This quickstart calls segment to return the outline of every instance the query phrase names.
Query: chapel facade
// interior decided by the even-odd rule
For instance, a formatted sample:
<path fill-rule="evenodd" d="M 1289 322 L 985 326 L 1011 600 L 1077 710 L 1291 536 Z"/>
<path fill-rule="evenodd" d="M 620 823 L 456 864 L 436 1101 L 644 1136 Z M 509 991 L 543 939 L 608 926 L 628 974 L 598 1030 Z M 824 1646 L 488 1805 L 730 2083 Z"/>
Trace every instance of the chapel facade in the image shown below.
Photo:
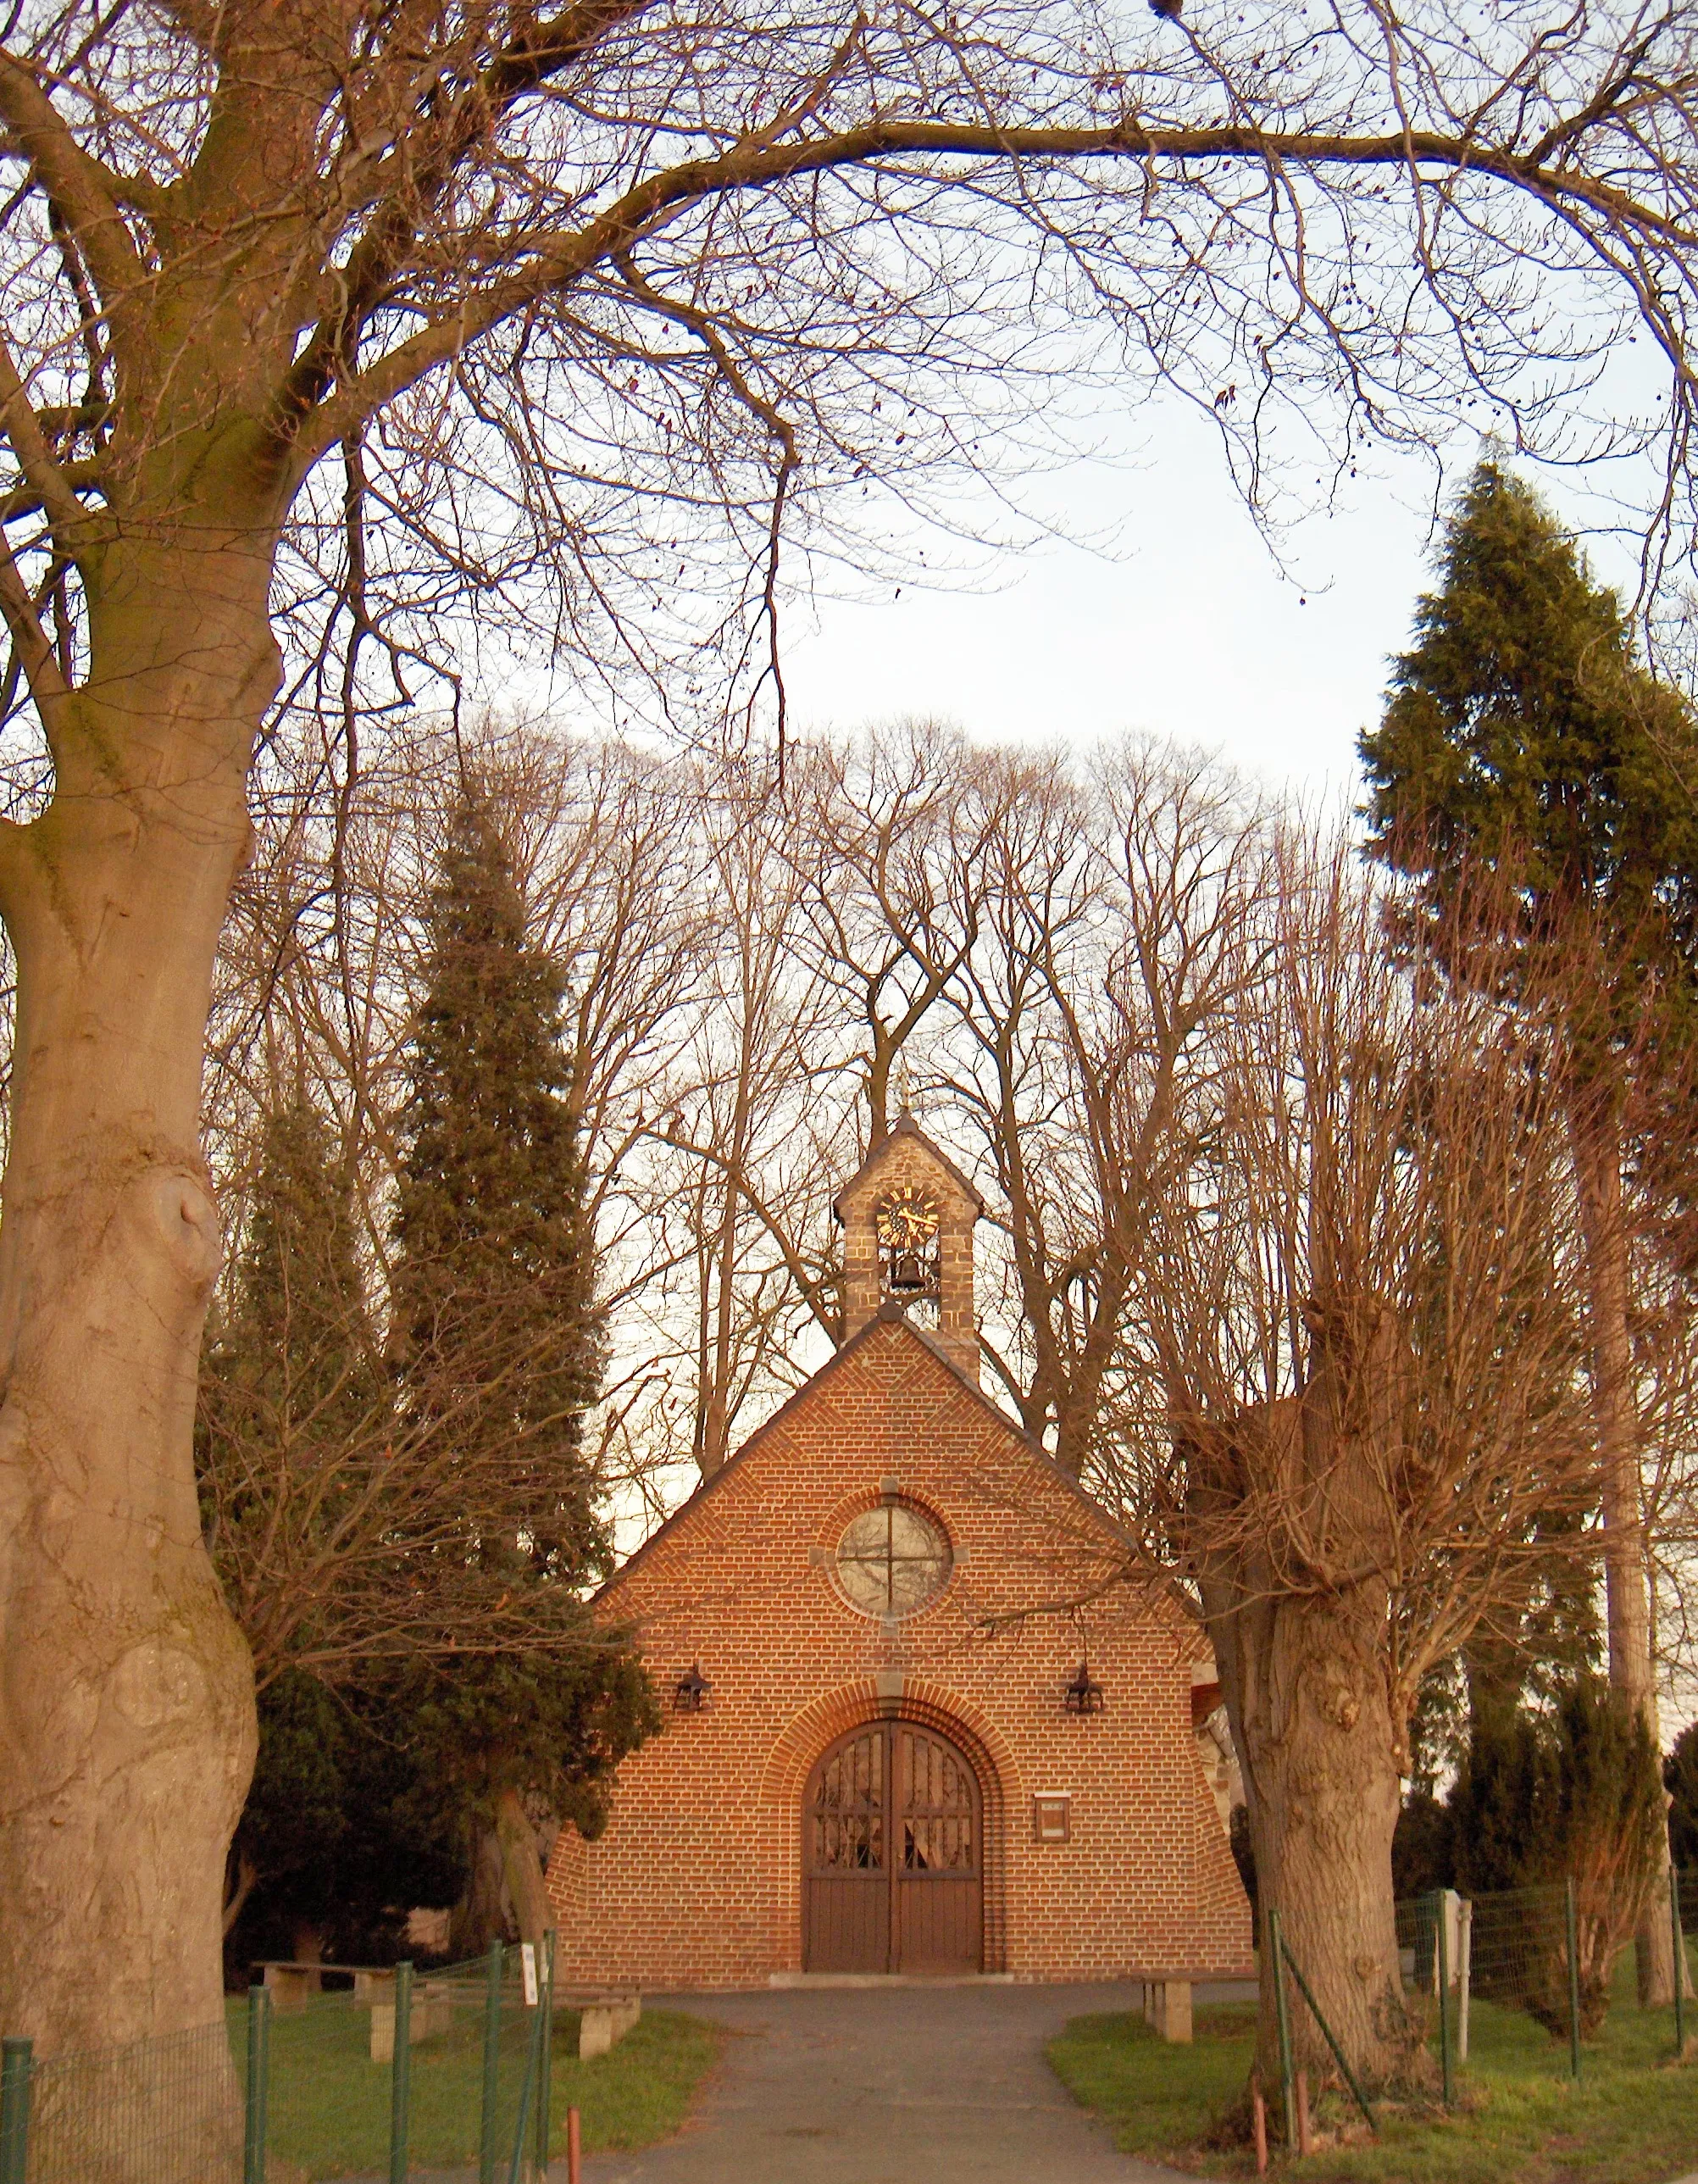
<path fill-rule="evenodd" d="M 1219 1696 L 1205 1649 L 1177 1607 L 1112 1582 L 1125 1547 L 1105 1514 L 979 1388 L 972 1232 L 982 1207 L 971 1185 L 905 1114 L 843 1191 L 834 1209 L 844 1229 L 845 1336 L 836 1355 L 649 1540 L 598 1596 L 598 1614 L 635 1631 L 667 1713 L 665 1729 L 621 1766 L 606 1830 L 592 1844 L 564 1830 L 548 1864 L 564 1979 L 663 1990 L 756 1987 L 820 1975 L 1000 1975 L 1033 1981 L 1242 1975 L 1251 1962 L 1250 1914 L 1194 1730 Z"/>

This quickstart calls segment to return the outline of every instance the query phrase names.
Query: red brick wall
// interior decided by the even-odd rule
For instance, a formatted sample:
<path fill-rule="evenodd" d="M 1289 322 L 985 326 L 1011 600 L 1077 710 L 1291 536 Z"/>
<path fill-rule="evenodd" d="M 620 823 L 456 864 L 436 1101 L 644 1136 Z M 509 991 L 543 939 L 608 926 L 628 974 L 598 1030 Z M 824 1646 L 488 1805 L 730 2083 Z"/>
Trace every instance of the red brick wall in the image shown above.
<path fill-rule="evenodd" d="M 1066 1608 L 1118 1561 L 1102 1518 L 910 1329 L 880 1320 L 843 1351 L 657 1535 L 601 1596 L 608 1620 L 636 1623 L 662 1698 L 694 1660 L 714 1685 L 706 1712 L 668 1715 L 665 1730 L 621 1768 L 609 1828 L 593 1846 L 564 1830 L 548 1869 L 567 1979 L 665 1987 L 748 1987 L 801 1964 L 800 1805 L 813 1762 L 838 1734 L 885 1711 L 899 1711 L 950 1734 L 976 1762 L 985 1799 L 985 1968 L 1031 1979 L 1106 1978 L 1154 1971 L 1236 1972 L 1250 1960 L 1250 1915 L 1197 1753 L 1189 1719 L 1194 1632 L 1172 1608 L 1116 1588 L 1083 1616 L 1092 1671 L 1107 1694 L 1102 1715 L 1073 1718 L 1061 1700 L 1082 1654 L 1082 1625 Z M 875 1504 L 886 1476 L 944 1525 L 959 1557 L 943 1595 L 894 1631 L 850 1608 L 835 1588 L 831 1552 L 850 1516 Z M 1072 1841 L 1043 1847 L 1033 1841 L 1033 1793 L 1071 1793 Z"/>

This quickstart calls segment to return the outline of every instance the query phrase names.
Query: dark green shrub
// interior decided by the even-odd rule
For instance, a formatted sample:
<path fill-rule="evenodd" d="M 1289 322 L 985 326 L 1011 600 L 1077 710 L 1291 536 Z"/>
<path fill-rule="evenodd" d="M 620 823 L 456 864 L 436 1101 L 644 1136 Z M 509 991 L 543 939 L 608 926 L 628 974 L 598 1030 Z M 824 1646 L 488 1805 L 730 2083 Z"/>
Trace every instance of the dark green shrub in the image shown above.
<path fill-rule="evenodd" d="M 1492 1713 L 1477 1724 L 1449 1805 L 1457 1887 L 1475 1898 L 1511 1890 L 1557 1889 L 1571 1879 L 1575 1889 L 1582 2031 L 1589 2034 L 1603 2021 L 1612 1970 L 1657 1883 L 1662 1861 L 1663 1799 L 1655 1747 L 1638 1710 L 1598 1677 L 1576 1679 L 1541 1713 Z M 1528 1908 L 1523 1947 L 1477 1960 L 1478 1991 L 1523 2007 L 1555 2032 L 1567 2032 L 1568 1979 L 1562 1924 L 1550 1907 Z"/>
<path fill-rule="evenodd" d="M 1229 1818 L 1229 1845 L 1252 1911 L 1255 1932 L 1261 1932 L 1256 1869 L 1247 1805 L 1239 1804 L 1233 1807 Z"/>
<path fill-rule="evenodd" d="M 1685 1728 L 1677 1738 L 1663 1768 L 1663 1782 L 1672 1800 L 1667 1819 L 1673 1864 L 1683 1869 L 1698 1866 L 1698 1722 Z"/>
<path fill-rule="evenodd" d="M 1417 1789 L 1407 1795 L 1399 1815 L 1392 1847 L 1393 1892 L 1400 1903 L 1455 1886 L 1451 1816 L 1446 1807 L 1433 1796 Z"/>

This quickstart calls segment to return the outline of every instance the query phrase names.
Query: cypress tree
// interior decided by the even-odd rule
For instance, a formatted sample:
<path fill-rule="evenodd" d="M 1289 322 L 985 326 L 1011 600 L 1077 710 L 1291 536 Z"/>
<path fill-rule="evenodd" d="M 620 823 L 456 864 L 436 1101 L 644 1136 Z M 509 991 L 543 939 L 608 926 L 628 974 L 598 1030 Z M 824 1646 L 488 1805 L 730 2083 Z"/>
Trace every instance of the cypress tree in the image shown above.
<path fill-rule="evenodd" d="M 203 1375 L 198 1440 L 202 1493 L 215 1563 L 242 1624 L 259 1647 L 275 1635 L 278 1603 L 266 1594 L 264 1535 L 305 1528 L 296 1548 L 307 1562 L 365 1482 L 361 1459 L 381 1440 L 388 1389 L 365 1301 L 349 1175 L 332 1127 L 308 1097 L 296 1093 L 264 1117 L 248 1223 Z M 326 1939 L 366 1952 L 383 1945 L 385 1909 L 404 1886 L 420 1897 L 442 1886 L 441 1830 L 402 1810 L 395 1785 L 409 1778 L 405 1757 L 361 1728 L 359 1694 L 337 1695 L 296 1665 L 261 1683 L 259 1758 L 231 1850 L 226 1920 L 234 1948 L 313 1958 Z M 284 1653 L 310 1653 L 325 1633 L 311 1618 L 290 1624 Z"/>
<path fill-rule="evenodd" d="M 332 1691 L 310 1674 L 288 1667 L 260 1691 L 259 1707 L 259 1741 L 254 1774 L 231 1849 L 237 1885 L 225 1919 L 230 1970 L 242 1975 L 258 1957 L 276 1955 L 311 1961 L 326 1951 L 343 1960 L 377 1961 L 393 1953 L 407 1908 L 452 1904 L 459 1892 L 464 1862 L 464 1818 L 430 1769 L 426 1744 L 396 1711 L 387 1684 Z"/>
<path fill-rule="evenodd" d="M 1370 836 L 1379 854 L 1426 881 L 1430 901 L 1440 901 L 1467 861 L 1514 859 L 1514 875 L 1541 911 L 1584 903 L 1606 911 L 1618 932 L 1635 931 L 1645 946 L 1691 954 L 1698 918 L 1698 826 L 1680 775 L 1695 750 L 1690 721 L 1680 699 L 1636 662 L 1628 621 L 1613 593 L 1594 582 L 1582 558 L 1535 494 L 1495 463 L 1484 462 L 1475 471 L 1447 527 L 1438 591 L 1418 600 L 1414 646 L 1395 660 L 1383 717 L 1359 744 L 1370 788 Z"/>
<path fill-rule="evenodd" d="M 488 797 L 473 787 L 456 806 L 427 907 L 424 998 L 416 1015 L 393 1238 L 392 1340 L 400 1404 L 448 1435 L 470 1485 L 467 1532 L 457 1552 L 507 1598 L 521 1596 L 536 1642 L 533 1651 L 480 1650 L 474 1632 L 459 1658 L 420 1665 L 407 1680 L 405 1702 L 447 1795 L 460 1797 L 476 1827 L 496 1832 L 521 1931 L 534 1936 L 547 1918 L 533 1824 L 541 1808 L 594 1827 L 599 1784 L 654 1722 L 648 1684 L 627 1650 L 590 1624 L 582 1589 L 610 1567 L 610 1546 L 583 1443 L 582 1417 L 598 1391 L 603 1337 L 594 1301 L 594 1245 L 560 1030 L 564 980 L 557 966 L 530 943 L 515 867 Z M 492 1911 L 475 1904 L 458 1937 L 468 1947 L 485 1939 Z"/>
<path fill-rule="evenodd" d="M 1574 1883 L 1578 1937 L 1582 2028 L 1589 2036 L 1604 2019 L 1616 1957 L 1645 1914 L 1667 1908 L 1656 1882 L 1656 1846 L 1663 1827 L 1664 1802 L 1654 1747 L 1643 1717 L 1628 1696 L 1595 1677 L 1582 1675 L 1561 1690 L 1543 1712 L 1491 1713 L 1477 1724 L 1447 1806 L 1456 1884 L 1472 1897 Z M 1566 2029 L 1568 2005 L 1566 1947 L 1556 1914 L 1548 1902 L 1542 1910 L 1522 1907 L 1527 1945 L 1490 1971 L 1482 1991 L 1522 2005 L 1555 2033 Z"/>
<path fill-rule="evenodd" d="M 276 1108 L 264 1120 L 248 1222 L 233 1273 L 228 1308 L 214 1326 L 206 1358 L 209 1400 L 203 1406 L 204 1431 L 266 1440 L 281 1462 L 303 1437 L 320 1447 L 346 1435 L 382 1398 L 383 1379 L 359 1262 L 352 1192 L 331 1127 L 309 1099 L 299 1095 Z"/>
<path fill-rule="evenodd" d="M 345 1501 L 362 1490 L 357 1454 L 381 1445 L 389 1411 L 387 1379 L 366 1301 L 349 1174 L 333 1128 L 309 1098 L 298 1093 L 264 1116 L 246 1230 L 233 1267 L 225 1306 L 210 1325 L 200 1390 L 196 1451 L 206 1533 L 227 1596 L 257 1653 L 265 1654 L 277 1630 L 287 1629 L 283 1651 L 301 1652 L 315 1634 L 295 1622 L 300 1602 L 267 1596 L 280 1524 L 303 1559 L 311 1560 L 314 1540 L 293 1537 L 300 1526 L 323 1539 L 334 1527 Z M 310 1479 L 313 1490 L 294 1496 L 291 1487 Z"/>
<path fill-rule="evenodd" d="M 1593 1386 L 1604 1513 L 1610 1675 L 1656 1736 L 1656 1696 L 1643 1555 L 1639 1545 L 1640 1446 L 1633 1391 L 1632 1280 L 1623 1213 L 1628 1090 L 1653 1106 L 1656 1088 L 1628 1084 L 1629 1056 L 1673 1052 L 1689 1037 L 1698 933 L 1698 816 L 1687 788 L 1698 746 L 1686 706 L 1635 660 L 1628 618 L 1534 494 L 1495 462 L 1477 467 L 1447 527 L 1438 590 L 1418 601 L 1414 645 L 1395 660 L 1382 723 L 1361 737 L 1372 848 L 1416 882 L 1417 913 L 1446 923 L 1452 960 L 1467 977 L 1473 948 L 1496 980 L 1506 960 L 1572 965 L 1563 1014 L 1564 1070 L 1587 1254 Z M 1641 2000 L 1668 1999 L 1673 1961 L 1666 1930 L 1649 1917 L 1639 1937 Z M 1478 930 L 1479 899 L 1470 876 L 1484 871 L 1500 878 L 1493 931 Z"/>
<path fill-rule="evenodd" d="M 1685 1727 L 1676 1739 L 1664 1766 L 1663 1783 L 1671 1800 L 1670 1821 L 1671 1850 L 1675 1864 L 1681 1869 L 1698 1869 L 1698 1722 Z M 1698 1903 L 1688 1907 L 1698 1917 Z"/>
<path fill-rule="evenodd" d="M 603 1567 L 608 1551 L 582 1450 L 582 1419 L 599 1389 L 602 1334 L 593 1301 L 594 1252 L 585 1213 L 583 1174 L 560 1039 L 564 979 L 557 966 L 526 940 L 524 905 L 508 853 L 486 798 L 470 792 L 457 805 L 427 908 L 425 991 L 409 1047 L 410 1090 L 403 1117 L 404 1152 L 393 1231 L 397 1251 L 392 1288 L 394 1352 L 409 1402 L 443 1410 L 469 1465 L 487 1452 L 521 1451 L 530 1484 L 529 1506 L 512 1512 L 530 1553 L 573 1581 Z"/>

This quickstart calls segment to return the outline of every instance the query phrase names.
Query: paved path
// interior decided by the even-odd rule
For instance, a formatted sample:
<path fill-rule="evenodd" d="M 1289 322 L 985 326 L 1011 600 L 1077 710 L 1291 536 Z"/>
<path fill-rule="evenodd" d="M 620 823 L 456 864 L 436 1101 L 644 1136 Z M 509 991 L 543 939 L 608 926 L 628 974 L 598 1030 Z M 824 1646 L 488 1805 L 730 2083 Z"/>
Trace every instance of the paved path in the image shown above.
<path fill-rule="evenodd" d="M 604 2153 L 584 2160 L 584 2184 L 911 2184 L 921 2176 L 929 2184 L 1179 2184 L 1172 2172 L 1118 2154 L 1107 2132 L 1077 2107 L 1044 2059 L 1044 2042 L 1082 2012 L 1138 2008 L 1137 1986 L 913 1986 L 877 1990 L 810 1990 L 676 1998 L 671 2004 L 727 2025 L 732 2035 L 690 2124 L 676 2139 L 637 2153 Z"/>

